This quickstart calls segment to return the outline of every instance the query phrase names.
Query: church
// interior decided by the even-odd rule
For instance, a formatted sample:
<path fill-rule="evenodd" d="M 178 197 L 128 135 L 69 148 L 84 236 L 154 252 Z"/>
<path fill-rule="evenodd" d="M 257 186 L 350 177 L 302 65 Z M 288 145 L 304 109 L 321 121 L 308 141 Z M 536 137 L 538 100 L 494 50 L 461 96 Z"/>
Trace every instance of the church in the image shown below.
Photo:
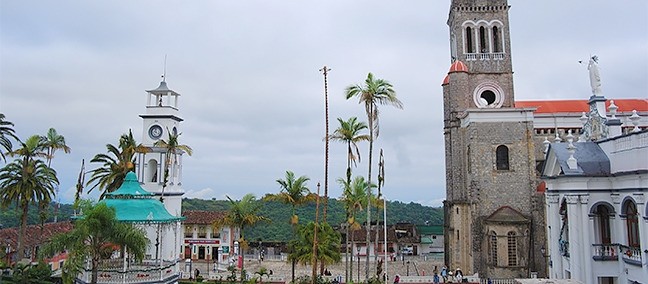
<path fill-rule="evenodd" d="M 478 273 L 481 278 L 509 278 L 549 277 L 550 264 L 548 260 L 545 188 L 540 179 L 547 144 L 566 140 L 567 135 L 586 136 L 584 124 L 591 123 L 593 117 L 587 115 L 590 101 L 594 100 L 602 109 L 603 118 L 607 106 L 614 105 L 618 121 L 619 131 L 630 132 L 635 127 L 646 129 L 648 122 L 645 118 L 648 113 L 648 99 L 627 99 L 608 101 L 601 95 L 600 76 L 595 68 L 590 70 L 593 93 L 591 100 L 540 101 L 516 101 L 514 94 L 512 52 L 510 37 L 509 6 L 507 0 L 452 0 L 448 19 L 451 62 L 448 74 L 442 81 L 444 113 L 444 129 L 446 172 L 446 199 L 444 203 L 444 234 L 445 264 L 452 270 L 459 268 L 467 275 Z M 605 118 L 594 122 L 603 129 L 607 127 Z M 644 117 L 637 120 L 638 126 L 632 126 L 632 115 Z M 594 57 L 589 67 L 596 68 L 598 63 Z"/>

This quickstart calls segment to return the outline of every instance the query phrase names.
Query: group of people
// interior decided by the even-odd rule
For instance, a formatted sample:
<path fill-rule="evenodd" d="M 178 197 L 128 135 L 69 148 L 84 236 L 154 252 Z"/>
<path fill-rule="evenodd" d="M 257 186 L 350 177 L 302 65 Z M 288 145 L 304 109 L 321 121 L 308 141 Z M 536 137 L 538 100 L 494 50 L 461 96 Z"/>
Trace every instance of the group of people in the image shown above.
<path fill-rule="evenodd" d="M 439 272 L 435 269 L 433 279 L 433 283 L 437 284 L 440 283 L 441 279 L 442 279 L 444 284 L 445 283 L 450 279 L 451 281 L 453 277 L 456 282 L 462 282 L 464 277 L 462 270 L 460 268 L 456 268 L 454 272 L 454 273 L 451 271 L 444 265 L 441 270 L 440 274 L 439 276 Z"/>

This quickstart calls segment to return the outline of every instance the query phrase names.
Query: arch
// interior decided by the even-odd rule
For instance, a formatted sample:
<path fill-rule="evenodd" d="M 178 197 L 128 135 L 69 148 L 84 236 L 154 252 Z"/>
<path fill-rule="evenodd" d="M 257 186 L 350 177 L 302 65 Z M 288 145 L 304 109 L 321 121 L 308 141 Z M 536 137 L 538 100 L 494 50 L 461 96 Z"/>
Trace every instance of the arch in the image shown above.
<path fill-rule="evenodd" d="M 158 161 L 154 159 L 150 159 L 147 163 L 146 167 L 145 182 L 158 182 L 159 175 L 158 174 Z"/>
<path fill-rule="evenodd" d="M 594 223 L 595 241 L 600 244 L 611 244 L 611 230 L 610 217 L 613 216 L 614 210 L 612 206 L 608 203 L 604 202 L 599 202 L 592 207 L 592 214 L 594 217 Z"/>
<path fill-rule="evenodd" d="M 499 53 L 503 52 L 502 45 L 501 31 L 499 27 L 498 29 L 498 26 L 493 26 L 492 29 L 493 49 L 494 54 L 495 53 Z"/>
<path fill-rule="evenodd" d="M 508 266 L 517 266 L 518 264 L 517 249 L 517 235 L 515 232 L 511 231 L 507 233 L 507 240 L 508 262 Z"/>
<path fill-rule="evenodd" d="M 627 240 L 627 245 L 630 247 L 640 247 L 639 217 L 636 204 L 632 199 L 628 198 L 623 202 L 622 211 L 626 217 L 625 224 L 626 222 Z"/>
<path fill-rule="evenodd" d="M 595 214 L 596 212 L 597 206 L 601 205 L 607 207 L 610 214 L 614 214 L 616 213 L 613 205 L 606 201 L 599 201 L 595 203 L 590 207 L 590 211 L 589 214 Z"/>
<path fill-rule="evenodd" d="M 496 169 L 499 170 L 509 170 L 509 150 L 507 146 L 503 145 L 499 145 L 496 149 Z"/>
<path fill-rule="evenodd" d="M 473 37 L 473 32 L 471 27 L 466 27 L 465 30 L 465 47 L 464 49 L 466 53 L 473 53 L 475 52 L 474 48 Z"/>
<path fill-rule="evenodd" d="M 488 40 L 487 30 L 483 25 L 479 27 L 479 33 L 478 31 L 479 39 L 479 47 L 478 49 L 479 53 L 489 53 Z"/>
<path fill-rule="evenodd" d="M 490 234 L 489 238 L 489 242 L 490 262 L 495 266 L 497 266 L 498 262 L 498 249 L 497 238 L 497 234 L 495 231 L 491 231 Z"/>

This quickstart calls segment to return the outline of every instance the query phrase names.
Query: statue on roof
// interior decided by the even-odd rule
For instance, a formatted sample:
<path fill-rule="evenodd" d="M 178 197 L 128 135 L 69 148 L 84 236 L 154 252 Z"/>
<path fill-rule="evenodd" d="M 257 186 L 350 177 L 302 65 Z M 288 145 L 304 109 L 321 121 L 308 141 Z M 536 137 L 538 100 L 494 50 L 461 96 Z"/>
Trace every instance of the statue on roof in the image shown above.
<path fill-rule="evenodd" d="M 591 86 L 593 95 L 596 96 L 602 95 L 601 84 L 601 80 L 600 73 L 598 65 L 598 57 L 595 55 L 590 58 L 588 66 L 590 81 Z"/>

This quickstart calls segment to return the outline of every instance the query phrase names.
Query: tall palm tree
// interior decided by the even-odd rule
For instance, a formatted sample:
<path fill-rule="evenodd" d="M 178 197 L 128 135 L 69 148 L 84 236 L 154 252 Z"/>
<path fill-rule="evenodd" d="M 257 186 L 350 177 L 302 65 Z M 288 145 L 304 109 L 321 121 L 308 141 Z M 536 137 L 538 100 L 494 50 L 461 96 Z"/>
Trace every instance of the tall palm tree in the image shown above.
<path fill-rule="evenodd" d="M 88 190 L 89 194 L 94 188 L 98 187 L 102 192 L 100 199 L 104 198 L 105 194 L 117 190 L 121 185 L 127 173 L 134 170 L 135 161 L 136 157 L 136 153 L 144 153 L 149 151 L 149 148 L 137 143 L 133 137 L 132 132 L 130 129 L 128 134 L 122 134 L 119 140 L 119 144 L 117 147 L 111 144 L 106 145 L 108 154 L 98 154 L 93 157 L 90 163 L 100 163 L 103 165 L 91 171 L 91 177 L 85 185 L 95 184 Z"/>
<path fill-rule="evenodd" d="M 63 135 L 58 134 L 55 128 L 50 128 L 45 136 L 44 136 L 47 155 L 47 163 L 48 167 L 51 167 L 51 162 L 54 156 L 54 153 L 58 150 L 62 150 L 66 153 L 70 153 L 71 149 L 70 147 L 66 145 L 65 138 Z M 58 204 L 56 204 L 54 208 L 54 222 L 57 222 L 57 218 Z M 41 204 L 42 213 L 45 213 L 45 208 L 48 207 L 49 203 Z M 55 192 L 54 199 L 56 203 L 56 196 L 59 192 Z M 43 223 L 43 217 L 41 221 Z"/>
<path fill-rule="evenodd" d="M 345 208 L 347 219 L 345 226 L 346 233 L 345 248 L 346 248 L 345 253 L 347 260 L 347 264 L 351 264 L 345 267 L 345 282 L 348 283 L 349 273 L 350 268 L 352 268 L 353 257 L 349 257 L 349 228 L 353 232 L 361 228 L 360 222 L 358 222 L 356 217 L 358 212 L 362 211 L 363 207 L 367 206 L 366 195 L 366 191 L 369 186 L 362 176 L 356 176 L 351 183 L 341 177 L 337 179 L 338 184 L 343 188 L 342 202 L 343 202 Z M 356 238 L 352 238 L 353 241 Z"/>
<path fill-rule="evenodd" d="M 24 246 L 23 242 L 27 225 L 28 210 L 30 204 L 40 204 L 51 201 L 56 186 L 59 182 L 55 171 L 46 165 L 43 161 L 37 158 L 44 156 L 42 140 L 42 137 L 35 135 L 30 137 L 23 143 L 21 148 L 15 150 L 10 154 L 22 156 L 0 169 L 0 199 L 1 205 L 5 208 L 13 203 L 22 210 L 20 232 L 18 238 L 18 243 L 17 252 L 20 257 L 24 256 Z"/>
<path fill-rule="evenodd" d="M 364 104 L 368 120 L 368 125 L 370 134 L 369 145 L 368 184 L 371 184 L 372 176 L 372 158 L 373 142 L 379 135 L 379 114 L 378 105 L 391 105 L 402 110 L 402 102 L 396 97 L 396 93 L 391 83 L 383 79 L 374 78 L 372 73 L 369 72 L 364 85 L 351 85 L 346 88 L 345 92 L 347 100 L 353 97 L 358 97 L 360 104 Z M 367 226 L 366 239 L 367 245 L 370 241 L 371 211 L 371 207 L 367 205 Z M 369 253 L 366 254 L 365 280 L 369 278 Z M 370 203 L 371 193 L 370 187 L 368 188 L 367 195 L 367 202 Z"/>
<path fill-rule="evenodd" d="M 92 272 L 91 283 L 97 283 L 99 265 L 103 259 L 113 254 L 114 244 L 140 262 L 144 258 L 149 241 L 145 232 L 129 223 L 122 223 L 117 220 L 115 210 L 103 203 L 99 204 L 91 208 L 86 208 L 84 216 L 76 221 L 73 230 L 65 233 L 54 236 L 51 240 L 43 249 L 44 254 L 50 256 L 62 251 L 68 251 L 68 257 L 63 267 L 63 277 L 67 280 L 73 280 L 82 270 L 86 259 L 90 259 L 90 268 Z"/>
<path fill-rule="evenodd" d="M 163 200 L 164 198 L 164 193 L 168 183 L 169 177 L 169 172 L 171 167 L 171 163 L 173 163 L 174 167 L 177 166 L 177 157 L 179 153 L 186 152 L 190 157 L 194 151 L 191 147 L 187 145 L 179 143 L 179 136 L 183 133 L 172 133 L 167 127 L 168 139 L 167 141 L 161 139 L 154 143 L 154 147 L 160 147 L 166 149 L 165 156 L 165 167 L 163 185 L 160 199 Z"/>
<path fill-rule="evenodd" d="M 346 170 L 347 183 L 351 184 L 351 165 L 357 165 L 361 158 L 357 143 L 361 141 L 369 141 L 369 135 L 360 133 L 364 130 L 368 128 L 367 124 L 357 120 L 357 117 L 352 117 L 345 121 L 341 118 L 337 118 L 340 125 L 329 138 L 330 140 L 342 142 L 347 144 L 347 172 Z"/>
<path fill-rule="evenodd" d="M 238 228 L 240 233 L 239 243 L 241 247 L 241 256 L 244 256 L 242 250 L 245 246 L 246 242 L 244 236 L 244 229 L 254 225 L 259 222 L 270 222 L 270 219 L 264 216 L 259 215 L 259 211 L 263 205 L 255 199 L 257 198 L 252 194 L 245 194 L 240 201 L 233 200 L 228 196 L 226 196 L 229 201 L 230 208 L 222 219 L 216 220 L 213 224 L 215 231 L 217 231 L 226 226 L 233 228 Z M 241 270 L 241 280 L 244 280 L 244 267 L 243 269 L 244 260 L 243 258 Z"/>
<path fill-rule="evenodd" d="M 0 113 L 0 147 L 5 149 L 5 151 L 0 150 L 0 156 L 4 162 L 6 161 L 5 156 L 5 152 L 11 152 L 12 148 L 12 143 L 10 139 L 11 138 L 14 140 L 18 141 L 18 139 L 13 128 L 14 124 L 12 122 L 5 120 L 5 115 L 2 113 Z"/>
<path fill-rule="evenodd" d="M 278 178 L 276 181 L 281 187 L 280 193 L 272 195 L 266 195 L 265 199 L 270 200 L 279 201 L 285 204 L 289 204 L 291 207 L 291 215 L 289 221 L 292 228 L 292 237 L 294 240 L 295 234 L 295 228 L 298 223 L 298 217 L 296 214 L 296 207 L 316 200 L 317 196 L 311 192 L 305 184 L 310 180 L 307 176 L 301 176 L 295 179 L 295 174 L 291 171 L 286 171 L 284 180 Z M 292 260 L 291 278 L 294 283 L 295 269 L 295 260 Z"/>

